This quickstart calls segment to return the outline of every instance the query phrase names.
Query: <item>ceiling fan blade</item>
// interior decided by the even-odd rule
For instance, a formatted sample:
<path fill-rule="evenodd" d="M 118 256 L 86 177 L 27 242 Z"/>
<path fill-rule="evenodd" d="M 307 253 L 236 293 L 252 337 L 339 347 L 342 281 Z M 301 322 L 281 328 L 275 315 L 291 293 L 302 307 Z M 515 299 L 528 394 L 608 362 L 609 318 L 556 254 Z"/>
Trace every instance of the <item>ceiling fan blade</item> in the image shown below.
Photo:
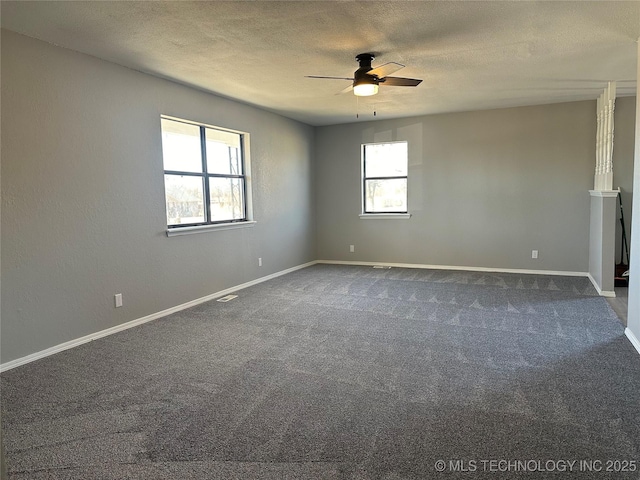
<path fill-rule="evenodd" d="M 323 76 L 305 76 L 305 78 L 324 79 L 329 79 L 344 80 L 348 80 L 352 81 L 354 80 L 353 78 L 343 77 Z"/>
<path fill-rule="evenodd" d="M 347 87 L 339 92 L 336 93 L 336 95 L 340 95 L 346 93 L 347 93 L 353 90 L 353 84 L 352 84 Z"/>
<path fill-rule="evenodd" d="M 389 62 L 374 68 L 368 71 L 367 74 L 371 75 L 375 75 L 380 78 L 386 77 L 386 76 L 391 74 L 405 67 L 406 66 L 395 62 Z"/>
<path fill-rule="evenodd" d="M 392 86 L 415 86 L 419 85 L 422 81 L 421 79 L 416 79 L 397 77 L 386 77 L 380 80 L 380 84 Z"/>

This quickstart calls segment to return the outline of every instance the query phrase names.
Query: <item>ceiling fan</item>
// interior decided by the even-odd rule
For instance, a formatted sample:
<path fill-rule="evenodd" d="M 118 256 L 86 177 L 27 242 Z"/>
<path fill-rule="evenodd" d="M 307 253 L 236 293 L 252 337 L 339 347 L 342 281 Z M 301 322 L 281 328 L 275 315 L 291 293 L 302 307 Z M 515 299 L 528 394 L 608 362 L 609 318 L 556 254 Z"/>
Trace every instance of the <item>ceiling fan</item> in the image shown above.
<path fill-rule="evenodd" d="M 308 76 L 305 78 L 331 79 L 348 80 L 352 81 L 352 85 L 338 93 L 345 93 L 352 90 L 356 96 L 368 96 L 377 94 L 379 85 L 398 86 L 408 86 L 415 87 L 421 83 L 422 79 L 416 79 L 397 77 L 390 77 L 389 75 L 405 67 L 406 66 L 393 62 L 386 63 L 374 68 L 370 65 L 376 56 L 372 53 L 361 53 L 355 57 L 360 66 L 354 73 L 353 78 L 347 77 L 313 76 Z"/>

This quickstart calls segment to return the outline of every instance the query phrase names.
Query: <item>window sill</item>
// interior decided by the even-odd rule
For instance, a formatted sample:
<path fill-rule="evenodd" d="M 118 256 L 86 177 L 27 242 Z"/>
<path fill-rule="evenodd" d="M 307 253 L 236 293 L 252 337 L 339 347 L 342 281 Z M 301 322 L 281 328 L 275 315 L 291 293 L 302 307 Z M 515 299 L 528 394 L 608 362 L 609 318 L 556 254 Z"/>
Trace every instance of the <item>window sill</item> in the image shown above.
<path fill-rule="evenodd" d="M 411 217 L 411 213 L 393 214 L 386 214 L 383 213 L 379 214 L 359 214 L 360 219 L 364 220 L 375 219 L 408 219 Z"/>
<path fill-rule="evenodd" d="M 254 221 L 246 221 L 244 222 L 224 223 L 212 225 L 207 225 L 187 227 L 182 227 L 167 229 L 166 233 L 168 237 L 203 233 L 215 231 L 244 228 L 252 227 L 258 222 Z"/>

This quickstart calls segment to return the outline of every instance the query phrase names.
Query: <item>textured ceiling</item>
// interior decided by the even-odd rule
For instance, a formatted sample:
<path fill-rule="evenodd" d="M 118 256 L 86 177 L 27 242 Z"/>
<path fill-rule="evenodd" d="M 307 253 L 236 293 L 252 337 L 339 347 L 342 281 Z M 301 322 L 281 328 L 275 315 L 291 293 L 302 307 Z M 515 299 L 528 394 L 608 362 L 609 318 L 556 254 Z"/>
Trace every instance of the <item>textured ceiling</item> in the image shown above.
<path fill-rule="evenodd" d="M 375 107 L 378 118 L 595 99 L 609 80 L 618 80 L 619 95 L 635 95 L 636 88 L 637 39 L 640 35 L 640 2 L 553 2 L 511 2 L 351 1 L 157 2 L 153 1 L 23 2 L 1 1 L 1 21 L 4 28 L 123 65 L 261 107 L 316 126 L 356 121 L 357 110 L 361 120 L 371 119 Z M 394 75 L 424 79 L 417 88 L 382 86 L 378 96 L 358 99 L 351 94 L 334 95 L 348 85 L 349 81 L 307 79 L 305 75 L 351 76 L 356 68 L 355 55 L 364 52 L 376 52 L 374 66 L 394 60 L 407 66 Z"/>

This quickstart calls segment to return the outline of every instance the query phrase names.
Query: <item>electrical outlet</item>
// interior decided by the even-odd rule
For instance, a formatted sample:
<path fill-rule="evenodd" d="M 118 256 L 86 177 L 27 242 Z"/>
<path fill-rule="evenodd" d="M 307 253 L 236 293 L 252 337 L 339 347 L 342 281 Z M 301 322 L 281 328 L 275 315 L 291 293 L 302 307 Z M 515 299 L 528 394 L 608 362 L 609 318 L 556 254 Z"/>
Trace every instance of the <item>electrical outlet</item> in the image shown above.
<path fill-rule="evenodd" d="M 532 250 L 531 258 L 534 259 L 538 259 L 538 250 Z"/>
<path fill-rule="evenodd" d="M 122 294 L 120 293 L 114 295 L 115 305 L 116 308 L 122 307 L 123 305 L 123 301 Z"/>
<path fill-rule="evenodd" d="M 262 259 L 260 256 L 258 259 L 258 266 L 261 267 L 262 267 Z"/>
<path fill-rule="evenodd" d="M 349 251 L 352 253 L 356 252 L 355 251 L 355 247 L 354 245 L 350 245 L 349 247 Z"/>

